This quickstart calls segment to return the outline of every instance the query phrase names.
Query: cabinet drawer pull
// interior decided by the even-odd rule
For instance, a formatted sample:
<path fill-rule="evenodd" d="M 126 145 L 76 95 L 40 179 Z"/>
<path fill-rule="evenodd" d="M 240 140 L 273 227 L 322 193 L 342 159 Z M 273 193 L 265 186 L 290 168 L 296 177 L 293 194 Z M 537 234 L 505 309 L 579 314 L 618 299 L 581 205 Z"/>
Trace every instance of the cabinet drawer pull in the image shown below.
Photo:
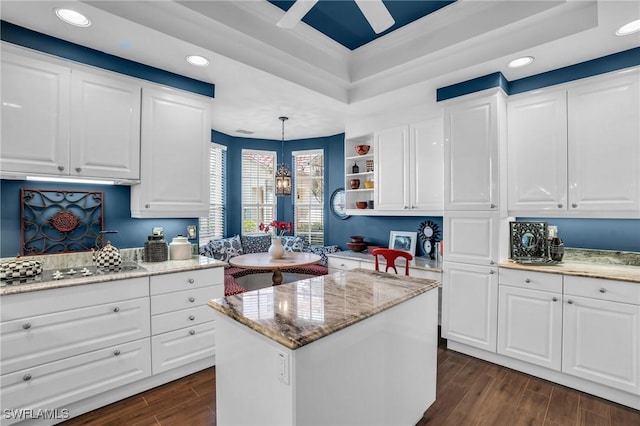
<path fill-rule="evenodd" d="M 529 283 L 532 281 L 528 278 L 526 278 L 525 281 L 525 283 Z"/>
<path fill-rule="evenodd" d="M 75 171 L 78 173 L 80 173 L 82 169 L 80 167 L 76 167 L 78 168 L 75 168 Z"/>
<path fill-rule="evenodd" d="M 31 374 L 28 373 L 23 376 L 23 381 L 28 381 L 32 378 Z"/>
<path fill-rule="evenodd" d="M 188 301 L 192 303 L 195 302 L 195 298 L 193 297 L 191 297 L 187 300 L 190 300 Z"/>
<path fill-rule="evenodd" d="M 575 303 L 571 300 L 568 300 L 567 302 L 568 304 L 572 304 Z"/>
<path fill-rule="evenodd" d="M 342 267 L 344 267 L 347 266 L 343 263 L 339 265 Z"/>
<path fill-rule="evenodd" d="M 599 292 L 602 293 L 606 293 L 606 289 L 604 288 L 600 288 Z"/>
<path fill-rule="evenodd" d="M 498 207 L 494 204 L 490 204 L 490 208 L 493 208 L 491 209 Z"/>
<path fill-rule="evenodd" d="M 188 281 L 188 283 L 192 284 L 196 281 L 192 278 L 189 278 Z"/>
<path fill-rule="evenodd" d="M 120 355 L 121 351 L 120 353 L 120 350 L 115 350 L 113 353 L 114 356 L 116 356 Z"/>
<path fill-rule="evenodd" d="M 496 263 L 492 260 L 490 260 L 489 263 L 490 265 L 494 265 Z"/>
<path fill-rule="evenodd" d="M 554 302 L 558 301 L 558 298 L 557 297 L 553 297 L 552 300 Z"/>
<path fill-rule="evenodd" d="M 561 203 L 560 203 L 556 206 L 559 208 L 563 208 L 563 204 Z"/>
<path fill-rule="evenodd" d="M 196 331 L 195 333 L 195 330 L 190 330 L 189 333 L 191 335 L 195 335 Z"/>
<path fill-rule="evenodd" d="M 145 208 L 148 208 L 146 209 L 150 208 L 150 204 L 145 204 Z"/>
<path fill-rule="evenodd" d="M 59 171 L 64 171 L 64 166 L 59 165 L 58 168 Z"/>
<path fill-rule="evenodd" d="M 31 323 L 26 323 L 22 325 L 22 328 L 26 330 L 31 328 Z"/>
<path fill-rule="evenodd" d="M 575 203 L 573 203 L 572 206 L 572 208 L 576 208 L 579 206 Z"/>
<path fill-rule="evenodd" d="M 120 311 L 120 308 L 116 306 L 116 307 L 113 308 L 113 312 L 117 312 L 116 313 Z"/>
<path fill-rule="evenodd" d="M 489 273 L 490 274 L 495 274 L 495 271 L 494 270 L 490 270 Z"/>
<path fill-rule="evenodd" d="M 192 321 L 196 320 L 195 319 L 195 318 L 192 314 L 190 317 L 189 315 L 189 320 Z"/>

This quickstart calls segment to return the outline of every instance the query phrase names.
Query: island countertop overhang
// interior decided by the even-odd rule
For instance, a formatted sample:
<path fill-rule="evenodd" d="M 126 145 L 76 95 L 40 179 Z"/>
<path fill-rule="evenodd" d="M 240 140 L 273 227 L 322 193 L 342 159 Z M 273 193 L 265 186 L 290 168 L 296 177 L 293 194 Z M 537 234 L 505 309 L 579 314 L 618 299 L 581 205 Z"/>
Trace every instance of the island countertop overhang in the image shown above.
<path fill-rule="evenodd" d="M 295 282 L 211 300 L 207 303 L 215 310 L 290 349 L 295 350 L 426 292 L 441 285 L 439 281 L 391 274 L 362 269 L 354 269 L 306 279 Z"/>

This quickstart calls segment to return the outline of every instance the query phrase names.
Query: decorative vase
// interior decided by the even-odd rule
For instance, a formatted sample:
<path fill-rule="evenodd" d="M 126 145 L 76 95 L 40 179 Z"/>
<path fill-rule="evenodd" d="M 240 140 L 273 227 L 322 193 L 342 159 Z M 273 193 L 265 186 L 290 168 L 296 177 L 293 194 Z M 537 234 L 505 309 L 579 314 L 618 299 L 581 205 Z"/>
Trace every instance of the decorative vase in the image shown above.
<path fill-rule="evenodd" d="M 280 237 L 273 237 L 271 241 L 271 244 L 268 250 L 268 252 L 273 259 L 278 259 L 283 257 L 285 251 L 283 246 L 282 245 L 282 241 Z"/>

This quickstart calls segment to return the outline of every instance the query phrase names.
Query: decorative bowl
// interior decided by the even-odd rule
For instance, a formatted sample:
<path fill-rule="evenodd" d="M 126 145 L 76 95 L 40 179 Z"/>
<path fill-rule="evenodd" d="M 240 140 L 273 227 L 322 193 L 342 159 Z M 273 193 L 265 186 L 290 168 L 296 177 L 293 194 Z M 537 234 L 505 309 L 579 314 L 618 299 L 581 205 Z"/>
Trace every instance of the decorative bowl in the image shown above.
<path fill-rule="evenodd" d="M 356 207 L 359 209 L 366 209 L 367 207 L 367 202 L 365 201 L 356 201 Z"/>
<path fill-rule="evenodd" d="M 359 155 L 365 155 L 369 152 L 370 148 L 370 145 L 356 145 L 355 148 L 356 153 Z"/>
<path fill-rule="evenodd" d="M 363 181 L 364 187 L 367 189 L 372 189 L 374 186 L 374 182 L 372 181 Z"/>
<path fill-rule="evenodd" d="M 358 189 L 360 186 L 360 180 L 358 179 L 351 179 L 350 182 L 351 189 Z"/>
<path fill-rule="evenodd" d="M 364 238 L 363 236 L 350 236 L 352 242 L 363 242 Z"/>
<path fill-rule="evenodd" d="M 347 242 L 346 244 L 349 249 L 356 252 L 360 252 L 366 249 L 368 244 L 365 242 Z"/>

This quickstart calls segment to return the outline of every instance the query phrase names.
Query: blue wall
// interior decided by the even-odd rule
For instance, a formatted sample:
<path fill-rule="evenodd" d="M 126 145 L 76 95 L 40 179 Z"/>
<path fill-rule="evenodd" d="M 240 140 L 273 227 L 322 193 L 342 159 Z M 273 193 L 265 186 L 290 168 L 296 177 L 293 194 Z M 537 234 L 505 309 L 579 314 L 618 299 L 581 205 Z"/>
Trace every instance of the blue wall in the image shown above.
<path fill-rule="evenodd" d="M 198 218 L 172 219 L 139 219 L 131 218 L 130 211 L 130 186 L 94 185 L 5 180 L 4 180 L 0 180 L 0 257 L 11 257 L 21 252 L 20 188 L 32 188 L 54 190 L 104 191 L 104 230 L 118 230 L 117 234 L 108 235 L 108 238 L 115 247 L 122 248 L 142 247 L 153 227 L 162 226 L 164 230 L 165 238 L 170 242 L 173 237 L 179 234 L 186 235 L 188 225 L 198 225 Z"/>

